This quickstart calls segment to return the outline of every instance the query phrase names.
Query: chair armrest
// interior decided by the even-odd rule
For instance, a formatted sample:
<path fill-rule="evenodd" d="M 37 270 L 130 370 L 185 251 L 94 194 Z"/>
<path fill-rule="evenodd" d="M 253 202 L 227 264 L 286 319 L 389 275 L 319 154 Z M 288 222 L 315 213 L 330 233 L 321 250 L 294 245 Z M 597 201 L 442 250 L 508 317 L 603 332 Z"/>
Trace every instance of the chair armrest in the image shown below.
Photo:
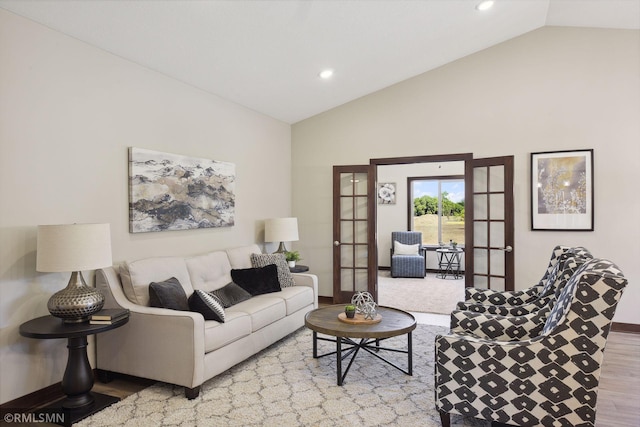
<path fill-rule="evenodd" d="M 487 304 L 471 303 L 466 301 L 457 303 L 457 310 L 464 311 L 469 311 L 479 313 L 495 314 L 505 316 L 520 316 L 535 313 L 549 304 L 554 297 L 552 294 L 545 297 L 538 298 L 527 304 L 515 306 L 503 306 Z"/>
<path fill-rule="evenodd" d="M 537 313 L 521 316 L 505 316 L 456 310 L 451 313 L 451 332 L 462 335 L 471 335 L 498 341 L 520 341 L 535 338 L 542 332 L 549 310 L 545 310 L 541 313 Z"/>
<path fill-rule="evenodd" d="M 538 297 L 543 285 L 539 284 L 521 291 L 498 291 L 489 289 L 469 288 L 465 288 L 465 301 L 471 303 L 477 303 L 507 306 L 516 306 L 526 304 Z"/>

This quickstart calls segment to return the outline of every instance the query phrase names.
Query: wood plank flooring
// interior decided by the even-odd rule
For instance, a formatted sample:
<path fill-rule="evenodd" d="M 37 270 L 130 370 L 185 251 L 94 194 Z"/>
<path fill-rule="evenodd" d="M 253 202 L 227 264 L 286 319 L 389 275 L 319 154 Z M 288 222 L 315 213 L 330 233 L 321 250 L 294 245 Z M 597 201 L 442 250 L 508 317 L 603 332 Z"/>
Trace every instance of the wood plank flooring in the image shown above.
<path fill-rule="evenodd" d="M 636 334 L 617 332 L 611 332 L 606 346 L 600 381 L 597 406 L 596 425 L 600 427 L 640 427 L 640 334 Z"/>

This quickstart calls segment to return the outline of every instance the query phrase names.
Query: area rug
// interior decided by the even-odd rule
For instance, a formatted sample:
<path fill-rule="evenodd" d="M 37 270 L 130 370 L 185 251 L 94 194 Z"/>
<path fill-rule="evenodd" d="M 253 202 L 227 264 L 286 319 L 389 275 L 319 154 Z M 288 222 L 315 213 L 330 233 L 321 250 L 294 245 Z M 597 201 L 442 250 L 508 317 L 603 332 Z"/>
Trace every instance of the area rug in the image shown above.
<path fill-rule="evenodd" d="M 434 339 L 436 334 L 445 332 L 446 328 L 419 324 L 413 335 L 414 357 L 413 376 L 409 376 L 363 352 L 359 353 L 347 375 L 343 386 L 336 386 L 335 356 L 312 359 L 312 334 L 307 328 L 303 328 L 247 360 L 203 384 L 199 398 L 187 401 L 182 387 L 158 383 L 133 395 L 74 425 L 80 427 L 117 426 L 263 426 L 285 427 L 294 426 L 403 426 L 440 427 L 439 417 L 434 407 L 433 375 L 434 371 Z M 484 422 L 452 416 L 452 426 L 487 426 Z M 385 341 L 385 347 L 406 348 L 406 335 Z M 392 353 L 389 358 L 401 367 L 406 367 L 406 354 Z M 321 354 L 335 349 L 335 344 L 320 341 L 319 350 Z"/>
<path fill-rule="evenodd" d="M 380 271 L 378 277 L 378 304 L 401 309 L 406 311 L 442 314 L 448 314 L 456 308 L 457 302 L 464 300 L 464 278 L 456 279 L 449 278 L 445 279 L 436 278 L 435 273 L 428 273 L 425 278 L 390 278 L 390 271 Z"/>

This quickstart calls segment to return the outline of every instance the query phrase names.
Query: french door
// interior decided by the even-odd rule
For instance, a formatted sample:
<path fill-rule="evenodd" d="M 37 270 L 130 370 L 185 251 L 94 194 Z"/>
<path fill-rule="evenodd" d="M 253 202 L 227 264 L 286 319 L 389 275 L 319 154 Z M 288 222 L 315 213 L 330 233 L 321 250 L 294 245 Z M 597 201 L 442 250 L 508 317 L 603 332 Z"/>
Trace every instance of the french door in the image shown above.
<path fill-rule="evenodd" d="M 467 170 L 467 175 L 472 174 L 473 184 L 467 188 L 466 198 L 472 201 L 472 230 L 467 223 L 467 234 L 472 232 L 472 240 L 467 240 L 473 242 L 472 248 L 467 247 L 466 286 L 504 290 L 514 290 L 514 209 L 513 186 L 513 156 L 491 158 L 473 159 L 470 163 L 471 171 Z"/>
<path fill-rule="evenodd" d="M 378 269 L 375 200 L 376 165 L 402 164 L 464 160 L 465 164 L 465 285 L 469 287 L 490 288 L 498 290 L 514 290 L 514 241 L 513 156 L 473 159 L 471 155 L 430 156 L 382 159 L 373 159 L 369 165 L 333 166 L 333 303 L 349 302 L 356 291 L 368 291 L 377 299 L 377 273 Z"/>
<path fill-rule="evenodd" d="M 374 193 L 374 183 L 372 179 L 372 173 L 373 167 L 369 165 L 358 165 L 354 166 L 333 166 L 333 262 L 333 302 L 337 304 L 349 302 L 354 293 L 360 291 L 369 291 L 375 298 L 375 292 L 377 268 L 376 261 L 374 207 L 370 195 Z"/>

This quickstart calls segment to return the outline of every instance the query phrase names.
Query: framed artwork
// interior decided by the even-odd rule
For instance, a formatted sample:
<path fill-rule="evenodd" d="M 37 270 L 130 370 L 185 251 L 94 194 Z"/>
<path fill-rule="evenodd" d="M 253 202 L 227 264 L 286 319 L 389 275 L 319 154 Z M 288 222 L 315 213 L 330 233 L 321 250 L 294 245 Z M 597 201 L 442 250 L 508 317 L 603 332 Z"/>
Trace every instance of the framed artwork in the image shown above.
<path fill-rule="evenodd" d="M 129 198 L 130 232 L 134 233 L 234 226 L 235 194 L 235 165 L 230 163 L 166 153 L 131 147 L 129 151 Z"/>
<path fill-rule="evenodd" d="M 531 224 L 532 230 L 584 231 L 594 231 L 593 154 L 593 149 L 581 150 L 531 153 Z"/>
<path fill-rule="evenodd" d="M 378 183 L 377 188 L 377 196 L 378 204 L 385 205 L 391 205 L 396 203 L 396 183 Z"/>

